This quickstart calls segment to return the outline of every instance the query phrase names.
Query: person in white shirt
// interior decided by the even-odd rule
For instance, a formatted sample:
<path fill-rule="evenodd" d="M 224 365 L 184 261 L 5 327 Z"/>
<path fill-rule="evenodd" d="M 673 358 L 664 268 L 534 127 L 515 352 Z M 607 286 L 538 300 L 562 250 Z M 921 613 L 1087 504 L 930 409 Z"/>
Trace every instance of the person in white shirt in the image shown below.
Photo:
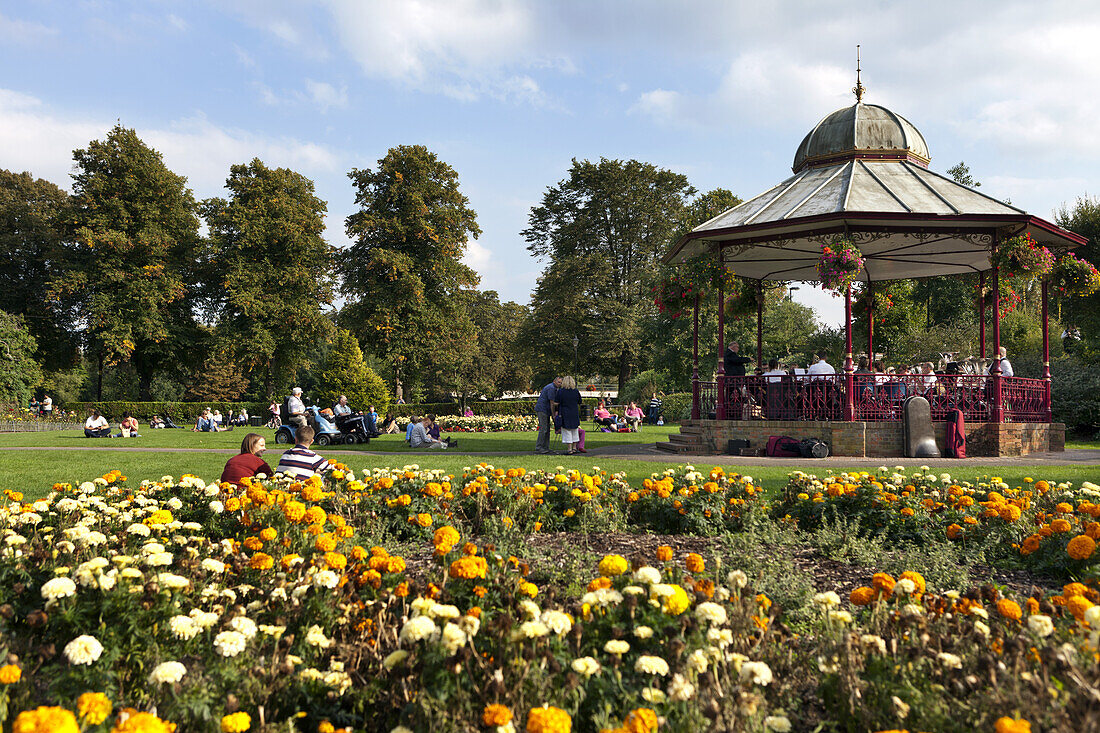
<path fill-rule="evenodd" d="M 926 393 L 931 390 L 936 386 L 937 378 L 933 370 L 933 364 L 930 362 L 925 362 L 921 365 L 922 375 L 921 379 L 923 389 Z"/>
<path fill-rule="evenodd" d="M 45 395 L 40 405 L 41 413 L 47 418 L 52 416 L 53 412 L 53 402 L 49 395 Z"/>
<path fill-rule="evenodd" d="M 85 436 L 91 438 L 110 437 L 111 433 L 111 428 L 106 418 L 101 415 L 98 410 L 93 410 L 92 415 L 87 418 L 84 427 Z"/>
<path fill-rule="evenodd" d="M 771 359 L 768 364 L 769 369 L 763 375 L 766 382 L 773 383 L 777 383 L 781 382 L 783 377 L 788 376 L 786 372 L 779 367 L 779 361 L 776 359 Z"/>
<path fill-rule="evenodd" d="M 808 372 L 812 380 L 823 380 L 827 376 L 836 374 L 836 370 L 821 356 L 815 354 L 813 364 L 809 367 Z"/>
<path fill-rule="evenodd" d="M 1015 375 L 1011 364 L 1007 357 L 1007 348 L 1003 346 L 998 349 L 998 358 L 1001 376 L 1011 377 Z M 985 374 L 990 374 L 990 367 L 986 367 Z"/>
<path fill-rule="evenodd" d="M 295 387 L 287 398 L 288 423 L 297 428 L 304 427 L 308 424 L 305 415 L 305 406 L 301 397 L 303 390 L 299 387 Z"/>

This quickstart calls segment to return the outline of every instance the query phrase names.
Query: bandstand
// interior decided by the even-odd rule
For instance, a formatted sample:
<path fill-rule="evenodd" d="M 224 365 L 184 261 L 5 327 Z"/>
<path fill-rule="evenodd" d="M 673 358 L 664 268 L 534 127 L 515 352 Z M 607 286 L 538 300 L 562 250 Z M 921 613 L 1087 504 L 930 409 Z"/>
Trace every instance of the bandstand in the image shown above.
<path fill-rule="evenodd" d="M 816 266 L 824 247 L 842 238 L 857 245 L 866 263 L 859 279 L 870 289 L 876 282 L 976 273 L 981 281 L 974 306 L 979 312 L 981 357 L 986 357 L 986 290 L 991 291 L 991 356 L 1000 349 L 1000 277 L 991 258 L 1000 243 L 1026 233 L 1055 252 L 1081 245 L 1086 239 L 928 169 L 930 154 L 923 136 L 910 122 L 884 107 L 862 102 L 862 87 L 856 84 L 857 103 L 826 116 L 805 137 L 795 153 L 792 177 L 695 228 L 677 242 L 664 261 L 675 265 L 710 255 L 757 288 L 757 364 L 763 364 L 763 287 L 767 281 L 818 281 Z M 722 453 L 731 438 L 745 439 L 756 449 L 772 435 L 824 439 L 838 456 L 902 456 L 902 433 L 899 393 L 920 393 L 922 376 L 913 374 L 903 390 L 882 389 L 854 372 L 852 338 L 852 291 L 845 293 L 846 355 L 837 375 L 812 379 L 726 376 L 721 357 L 725 350 L 724 307 L 718 307 L 718 357 L 716 381 L 700 380 L 698 366 L 698 296 L 694 305 L 694 358 L 692 415 L 670 445 L 685 452 Z M 1042 281 L 1043 378 L 1033 379 L 1002 375 L 995 359 L 988 375 L 936 375 L 940 388 L 928 394 L 942 452 L 948 410 L 961 409 L 966 420 L 969 455 L 1007 456 L 1064 449 L 1064 425 L 1052 423 L 1047 306 L 1048 284 Z M 867 354 L 874 354 L 873 312 L 869 312 Z"/>

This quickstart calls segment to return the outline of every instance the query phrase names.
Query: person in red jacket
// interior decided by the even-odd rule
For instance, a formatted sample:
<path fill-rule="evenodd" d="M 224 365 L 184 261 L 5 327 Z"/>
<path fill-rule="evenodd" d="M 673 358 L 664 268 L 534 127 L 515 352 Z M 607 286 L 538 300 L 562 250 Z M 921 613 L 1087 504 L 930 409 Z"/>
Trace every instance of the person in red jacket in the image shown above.
<path fill-rule="evenodd" d="M 264 437 L 255 433 L 250 433 L 245 436 L 241 446 L 241 452 L 227 461 L 221 477 L 221 482 L 228 482 L 240 486 L 240 482 L 244 477 L 261 476 L 273 476 L 274 472 L 270 466 L 259 457 L 266 451 L 266 442 Z"/>

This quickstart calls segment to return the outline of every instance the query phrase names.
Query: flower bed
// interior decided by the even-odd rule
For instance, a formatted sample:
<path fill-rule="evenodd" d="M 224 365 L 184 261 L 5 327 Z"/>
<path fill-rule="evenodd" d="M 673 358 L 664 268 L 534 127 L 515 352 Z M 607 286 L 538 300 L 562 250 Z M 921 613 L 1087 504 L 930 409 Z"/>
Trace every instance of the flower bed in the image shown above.
<path fill-rule="evenodd" d="M 355 471 L 338 464 L 325 480 L 249 480 L 243 489 L 172 476 L 132 485 L 116 471 L 76 487 L 58 484 L 48 498 L 32 502 L 9 490 L 0 511 L 0 631 L 7 657 L 0 669 L 0 707 L 21 731 L 244 730 L 521 730 L 793 730 L 802 725 L 854 730 L 1031 730 L 1080 730 L 1092 711 L 1092 691 L 1100 682 L 1100 594 L 1093 583 L 1068 582 L 1057 593 L 1021 598 L 994 587 L 934 588 L 917 567 L 900 574 L 872 573 L 851 594 L 819 591 L 805 608 L 783 609 L 736 565 L 669 547 L 584 563 L 574 589 L 540 587 L 540 569 L 496 545 L 522 546 L 526 534 L 551 529 L 578 532 L 624 527 L 626 513 L 643 528 L 721 535 L 760 523 L 810 526 L 836 516 L 861 519 L 881 532 L 948 543 L 1040 535 L 1040 547 L 1026 553 L 1006 545 L 1018 559 L 1067 553 L 1075 538 L 1088 537 L 1100 488 L 1036 481 L 1012 490 L 994 477 L 970 485 L 922 470 L 815 477 L 795 472 L 779 501 L 769 508 L 751 477 L 679 467 L 656 473 L 638 488 L 600 469 L 547 472 L 478 464 L 456 475 L 410 467 Z M 414 576 L 396 543 L 433 559 Z M 1052 566 L 1087 577 L 1088 556 L 1081 566 Z"/>
<path fill-rule="evenodd" d="M 483 416 L 477 415 L 469 417 L 449 415 L 439 415 L 438 420 L 441 430 L 448 432 L 519 432 L 538 431 L 538 419 L 533 415 L 493 415 Z M 397 422 L 400 429 L 404 430 L 408 424 L 408 420 L 399 418 Z"/>

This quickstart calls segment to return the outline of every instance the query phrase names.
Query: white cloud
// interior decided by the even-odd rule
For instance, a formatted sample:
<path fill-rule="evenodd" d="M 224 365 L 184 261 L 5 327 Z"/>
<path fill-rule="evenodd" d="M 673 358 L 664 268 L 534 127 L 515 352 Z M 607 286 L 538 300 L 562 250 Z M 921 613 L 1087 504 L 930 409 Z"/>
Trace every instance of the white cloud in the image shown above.
<path fill-rule="evenodd" d="M 170 12 L 167 16 L 167 20 L 172 27 L 179 31 L 187 31 L 190 25 L 182 18 Z"/>
<path fill-rule="evenodd" d="M 342 86 L 339 90 L 329 83 L 315 81 L 311 79 L 306 79 L 305 84 L 310 101 L 324 113 L 333 108 L 345 108 L 348 104 L 347 88 Z"/>
<path fill-rule="evenodd" d="M 58 34 L 57 29 L 39 23 L 10 18 L 0 13 L 0 38 L 7 42 L 24 44 L 28 45 L 41 42 L 47 38 L 53 37 Z"/>
<path fill-rule="evenodd" d="M 636 103 L 630 109 L 630 113 L 638 113 L 648 116 L 661 123 L 666 124 L 681 123 L 685 121 L 686 104 L 684 95 L 678 92 L 661 89 L 657 89 L 640 94 Z"/>
<path fill-rule="evenodd" d="M 440 93 L 462 100 L 473 100 L 483 96 L 537 104 L 547 103 L 539 84 L 522 70 L 526 68 L 555 68 L 570 74 L 575 68 L 565 55 L 540 53 L 541 41 L 540 28 L 530 4 L 492 0 L 405 0 L 396 3 L 385 0 L 324 0 L 333 17 L 335 30 L 345 49 L 369 77 L 385 79 L 418 90 Z"/>
<path fill-rule="evenodd" d="M 310 175 L 337 172 L 342 164 L 340 155 L 325 146 L 288 137 L 273 137 L 233 128 L 218 126 L 200 114 L 175 121 L 160 127 L 138 127 L 137 132 L 146 143 L 163 154 L 166 164 L 175 171 L 187 177 L 197 196 L 204 197 L 221 193 L 231 165 L 259 157 L 272 166 L 286 166 Z M 48 110 L 34 97 L 7 89 L 0 89 L 0 137 L 5 147 L 4 166 L 16 171 L 27 170 L 67 188 L 70 182 L 72 150 L 86 146 L 89 141 L 103 137 L 115 123 L 110 120 L 90 120 L 88 115 L 75 112 L 64 114 Z"/>

